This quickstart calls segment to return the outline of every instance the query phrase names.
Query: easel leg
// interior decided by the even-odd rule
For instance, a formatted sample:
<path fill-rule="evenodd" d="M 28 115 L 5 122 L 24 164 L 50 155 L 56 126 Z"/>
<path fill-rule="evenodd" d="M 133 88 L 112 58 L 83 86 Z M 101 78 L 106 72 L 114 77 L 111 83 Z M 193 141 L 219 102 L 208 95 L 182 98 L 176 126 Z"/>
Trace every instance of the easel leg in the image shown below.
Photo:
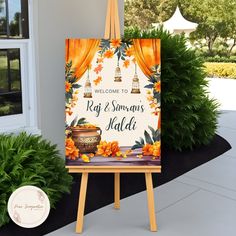
<path fill-rule="evenodd" d="M 86 196 L 87 187 L 88 177 L 88 173 L 82 173 L 82 178 L 80 188 L 80 193 L 78 207 L 77 218 L 76 229 L 76 233 L 82 233 L 83 227 L 84 212 Z"/>
<path fill-rule="evenodd" d="M 115 173 L 114 180 L 114 208 L 116 209 L 120 209 L 120 173 Z"/>
<path fill-rule="evenodd" d="M 146 186 L 147 192 L 148 208 L 149 212 L 150 228 L 151 231 L 157 231 L 157 227 L 156 220 L 155 212 L 154 195 L 152 179 L 152 173 L 145 173 Z"/>

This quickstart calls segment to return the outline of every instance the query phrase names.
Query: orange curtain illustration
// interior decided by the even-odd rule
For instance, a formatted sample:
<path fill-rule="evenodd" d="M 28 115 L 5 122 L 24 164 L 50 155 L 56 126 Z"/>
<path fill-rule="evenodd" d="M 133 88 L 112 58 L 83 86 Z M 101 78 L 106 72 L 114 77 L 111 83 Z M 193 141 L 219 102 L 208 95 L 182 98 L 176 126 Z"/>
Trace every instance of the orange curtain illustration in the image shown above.
<path fill-rule="evenodd" d="M 67 39 L 66 42 L 66 48 L 65 57 L 66 63 L 72 61 L 72 68 L 75 72 L 75 75 L 78 79 L 79 80 L 83 75 L 86 71 L 91 63 L 97 51 L 99 46 L 100 40 L 94 39 Z"/>
<path fill-rule="evenodd" d="M 134 39 L 133 42 L 134 48 L 135 58 L 139 66 L 143 72 L 146 76 L 149 76 L 153 74 L 153 72 L 151 69 L 152 67 L 156 65 L 160 65 L 161 61 L 160 60 L 160 39 Z"/>
<path fill-rule="evenodd" d="M 153 72 L 151 68 L 156 65 L 160 65 L 161 64 L 160 51 L 161 50 L 160 45 L 160 39 L 134 39 L 133 42 L 135 58 L 138 64 L 142 71 L 147 77 L 152 76 Z M 158 118 L 158 128 L 160 128 L 161 124 L 161 114 L 159 111 Z"/>

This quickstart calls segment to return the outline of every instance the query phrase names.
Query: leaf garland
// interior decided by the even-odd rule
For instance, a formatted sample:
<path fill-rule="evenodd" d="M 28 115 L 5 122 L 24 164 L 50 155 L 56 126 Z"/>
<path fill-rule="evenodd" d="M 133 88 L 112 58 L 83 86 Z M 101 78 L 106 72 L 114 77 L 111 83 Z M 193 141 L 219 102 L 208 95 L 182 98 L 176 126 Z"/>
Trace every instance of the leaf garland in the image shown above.
<path fill-rule="evenodd" d="M 135 145 L 132 146 L 132 150 L 141 148 L 146 144 L 151 144 L 151 145 L 158 141 L 160 141 L 160 130 L 156 130 L 150 126 L 147 127 L 150 129 L 151 133 L 152 134 L 148 133 L 145 129 L 144 134 L 144 138 L 140 137 L 139 141 L 135 141 Z"/>
<path fill-rule="evenodd" d="M 66 109 L 66 113 L 70 115 L 73 113 L 71 109 L 72 106 L 73 108 L 76 104 L 77 98 L 75 92 L 82 86 L 77 83 L 77 78 L 75 75 L 74 71 L 72 69 L 72 61 L 69 62 L 65 64 L 65 95 L 66 103 L 65 107 Z"/>

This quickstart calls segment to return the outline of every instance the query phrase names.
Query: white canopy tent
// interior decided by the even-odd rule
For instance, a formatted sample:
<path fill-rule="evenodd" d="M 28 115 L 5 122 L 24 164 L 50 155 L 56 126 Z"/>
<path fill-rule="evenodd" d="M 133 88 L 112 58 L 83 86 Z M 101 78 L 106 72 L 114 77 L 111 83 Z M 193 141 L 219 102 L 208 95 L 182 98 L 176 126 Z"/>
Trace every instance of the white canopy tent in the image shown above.
<path fill-rule="evenodd" d="M 154 27 L 158 27 L 161 25 L 163 25 L 164 29 L 168 30 L 171 33 L 176 34 L 185 33 L 188 37 L 191 32 L 195 31 L 198 25 L 197 23 L 194 23 L 187 20 L 183 17 L 178 6 L 177 6 L 176 10 L 172 17 L 168 20 L 162 23 L 154 23 L 153 25 Z"/>

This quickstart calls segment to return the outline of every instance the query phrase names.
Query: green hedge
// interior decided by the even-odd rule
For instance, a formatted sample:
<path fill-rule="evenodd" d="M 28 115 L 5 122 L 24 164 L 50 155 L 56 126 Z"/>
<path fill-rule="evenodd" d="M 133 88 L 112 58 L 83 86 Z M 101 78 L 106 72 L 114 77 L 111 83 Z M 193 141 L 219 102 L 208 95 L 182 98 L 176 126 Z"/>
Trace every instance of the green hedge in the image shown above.
<path fill-rule="evenodd" d="M 236 56 L 226 57 L 215 56 L 213 57 L 204 57 L 204 61 L 207 62 L 219 62 L 232 63 L 236 63 Z"/>
<path fill-rule="evenodd" d="M 208 97 L 206 89 L 207 83 L 202 59 L 196 56 L 195 52 L 186 47 L 186 38 L 182 35 L 173 36 L 161 29 L 144 31 L 137 28 L 129 28 L 125 30 L 125 38 L 161 38 L 161 68 L 162 74 L 161 78 L 162 82 L 162 143 L 169 148 L 180 150 L 185 149 L 192 149 L 204 144 L 208 144 L 212 139 L 215 133 L 217 126 L 218 105 L 216 101 Z"/>

